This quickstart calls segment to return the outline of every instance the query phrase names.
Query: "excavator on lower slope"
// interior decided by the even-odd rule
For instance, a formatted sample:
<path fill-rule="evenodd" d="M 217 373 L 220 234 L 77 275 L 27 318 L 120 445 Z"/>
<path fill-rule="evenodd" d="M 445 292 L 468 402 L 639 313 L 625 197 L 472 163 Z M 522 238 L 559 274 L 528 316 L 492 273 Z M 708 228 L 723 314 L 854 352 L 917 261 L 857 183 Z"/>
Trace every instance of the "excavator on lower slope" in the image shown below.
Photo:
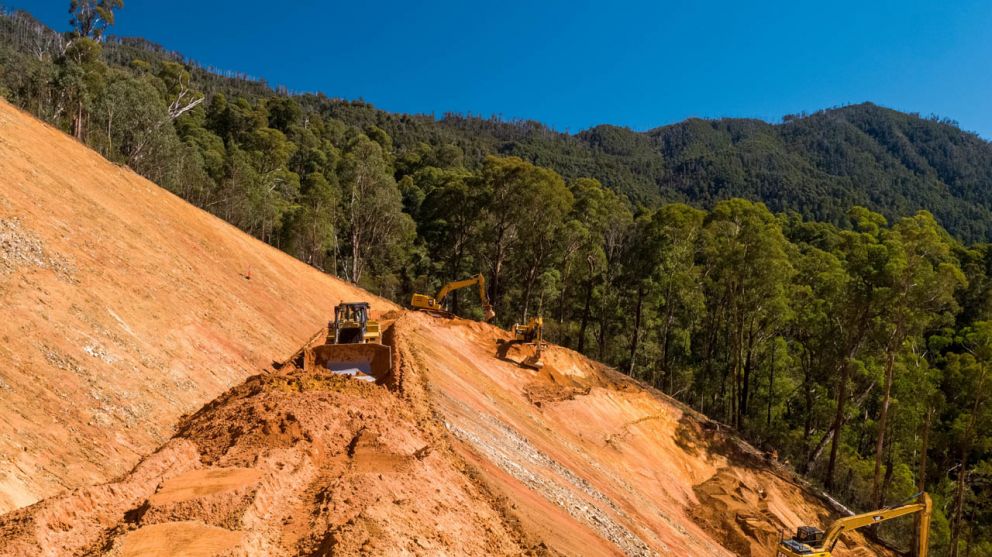
<path fill-rule="evenodd" d="M 479 289 L 479 295 L 486 321 L 492 320 L 496 315 L 488 297 L 485 286 L 485 278 L 481 273 L 469 278 L 450 282 L 444 285 L 439 291 L 435 297 L 417 293 L 413 294 L 410 304 L 412 308 L 438 315 L 451 316 L 450 312 L 445 309 L 444 303 L 446 298 L 451 292 L 477 284 Z"/>
<path fill-rule="evenodd" d="M 926 492 L 921 492 L 916 502 L 885 508 L 870 512 L 842 518 L 835 520 L 825 532 L 815 527 L 809 526 L 800 526 L 795 537 L 780 541 L 776 557 L 830 557 L 835 545 L 843 533 L 911 514 L 920 513 L 920 522 L 918 532 L 919 557 L 927 557 L 930 524 L 932 508 L 932 500 Z"/>
<path fill-rule="evenodd" d="M 545 366 L 541 358 L 544 347 L 543 340 L 543 317 L 539 316 L 530 318 L 526 324 L 514 324 L 513 329 L 514 337 L 514 341 L 523 344 L 532 344 L 536 347 L 533 354 L 522 361 L 520 365 L 532 369 L 539 370 Z"/>

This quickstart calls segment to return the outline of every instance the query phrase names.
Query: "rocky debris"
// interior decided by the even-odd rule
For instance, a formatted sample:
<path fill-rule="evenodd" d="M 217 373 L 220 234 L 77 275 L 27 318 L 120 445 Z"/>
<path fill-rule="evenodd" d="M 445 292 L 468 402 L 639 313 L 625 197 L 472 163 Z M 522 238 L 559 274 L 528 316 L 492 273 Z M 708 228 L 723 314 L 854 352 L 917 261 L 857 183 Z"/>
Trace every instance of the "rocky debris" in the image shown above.
<path fill-rule="evenodd" d="M 0 219 L 0 277 L 11 274 L 16 270 L 23 267 L 32 266 L 53 271 L 62 279 L 69 282 L 74 282 L 76 269 L 68 259 L 58 254 L 47 253 L 41 240 L 35 235 L 24 228 L 18 219 Z"/>
<path fill-rule="evenodd" d="M 467 442 L 503 470 L 563 509 L 575 518 L 585 523 L 616 545 L 626 555 L 649 556 L 658 554 L 639 537 L 614 519 L 610 514 L 623 516 L 623 511 L 585 480 L 540 451 L 524 438 L 490 415 L 476 413 L 479 427 L 471 431 L 446 422 L 446 427 L 458 438 Z M 547 474 L 536 473 L 535 467 L 549 472 L 556 480 L 548 479 Z M 611 510 L 607 513 L 600 505 Z"/>

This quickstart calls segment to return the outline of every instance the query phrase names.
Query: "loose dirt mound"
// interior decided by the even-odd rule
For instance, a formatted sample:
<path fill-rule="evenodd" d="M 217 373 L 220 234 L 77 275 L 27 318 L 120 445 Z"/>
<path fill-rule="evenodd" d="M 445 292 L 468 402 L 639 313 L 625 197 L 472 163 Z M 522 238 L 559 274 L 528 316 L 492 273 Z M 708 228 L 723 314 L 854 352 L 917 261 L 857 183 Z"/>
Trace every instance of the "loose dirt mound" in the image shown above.
<path fill-rule="evenodd" d="M 330 278 L 193 207 L 129 171 L 113 165 L 70 138 L 0 101 L 0 303 L 4 317 L 0 322 L 0 504 L 1 513 L 73 487 L 104 481 L 123 473 L 170 436 L 176 419 L 295 349 L 330 315 L 333 305 L 342 299 L 368 299 L 380 311 L 394 306 Z"/>
<path fill-rule="evenodd" d="M 421 553 L 520 554 L 523 550 L 512 527 L 487 503 L 489 497 L 463 473 L 464 463 L 448 446 L 443 430 L 428 422 L 418 425 L 422 417 L 384 388 L 334 376 L 313 376 L 296 372 L 286 375 L 252 377 L 182 423 L 177 437 L 122 480 L 94 489 L 116 495 L 93 506 L 94 496 L 72 493 L 0 518 L 0 553 L 14 555 L 81 555 L 107 552 L 111 555 L 351 555 Z M 160 481 L 146 481 L 144 467 L 161 470 Z"/>

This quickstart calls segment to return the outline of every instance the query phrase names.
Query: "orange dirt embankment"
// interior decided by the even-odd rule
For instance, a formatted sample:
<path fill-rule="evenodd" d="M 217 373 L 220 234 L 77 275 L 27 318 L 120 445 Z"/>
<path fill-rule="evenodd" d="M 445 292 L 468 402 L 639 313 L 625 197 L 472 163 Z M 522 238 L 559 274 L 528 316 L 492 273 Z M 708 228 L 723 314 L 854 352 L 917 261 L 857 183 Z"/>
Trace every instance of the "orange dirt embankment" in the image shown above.
<path fill-rule="evenodd" d="M 108 484 L 81 488 L 0 517 L 0 555 L 220 556 L 225 555 L 598 555 L 771 556 L 779 530 L 830 519 L 823 506 L 741 441 L 619 374 L 562 348 L 549 348 L 544 369 L 537 373 L 517 366 L 530 348 L 513 347 L 500 360 L 494 353 L 509 334 L 486 324 L 400 313 L 385 336 L 393 350 L 393 370 L 380 386 L 333 375 L 292 370 L 254 376 L 179 422 L 177 434 L 131 472 Z M 858 538 L 838 547 L 837 556 L 878 554 Z"/>
<path fill-rule="evenodd" d="M 0 532 L 0 555 L 230 556 L 235 555 L 585 555 L 770 556 L 779 531 L 804 523 L 826 524 L 828 510 L 777 466 L 719 426 L 617 373 L 564 348 L 549 347 L 539 373 L 516 365 L 532 348 L 504 345 L 510 334 L 489 325 L 416 313 L 390 313 L 393 371 L 383 386 L 295 370 L 245 377 L 292 353 L 321 325 L 338 299 L 370 300 L 378 312 L 392 312 L 394 306 L 299 263 L 99 157 L 63 135 L 0 103 L 0 298 L 6 318 L 0 323 L 0 514 Z M 856 538 L 842 541 L 837 556 L 882 554 Z"/>
<path fill-rule="evenodd" d="M 432 405 L 455 440 L 456 450 L 477 467 L 489 490 L 506 499 L 510 518 L 518 524 L 525 539 L 538 539 L 563 554 L 694 555 L 771 556 L 780 531 L 792 531 L 801 524 L 825 525 L 833 517 L 818 499 L 795 484 L 787 473 L 730 432 L 620 374 L 567 349 L 551 346 L 544 354 L 545 367 L 537 372 L 517 366 L 533 349 L 522 345 L 500 350 L 511 335 L 487 324 L 409 314 L 395 323 L 396 338 L 409 348 L 410 367 L 420 373 Z M 836 555 L 886 554 L 877 548 L 863 548 L 864 539 L 858 536 L 839 543 Z"/>
<path fill-rule="evenodd" d="M 174 421 L 299 346 L 329 315 L 334 304 L 344 298 L 370 299 L 382 311 L 391 305 L 312 268 L 248 236 L 133 173 L 113 165 L 73 139 L 0 101 L 0 309 L 0 493 L 0 514 L 68 489 L 107 480 L 121 474 L 171 436 Z"/>

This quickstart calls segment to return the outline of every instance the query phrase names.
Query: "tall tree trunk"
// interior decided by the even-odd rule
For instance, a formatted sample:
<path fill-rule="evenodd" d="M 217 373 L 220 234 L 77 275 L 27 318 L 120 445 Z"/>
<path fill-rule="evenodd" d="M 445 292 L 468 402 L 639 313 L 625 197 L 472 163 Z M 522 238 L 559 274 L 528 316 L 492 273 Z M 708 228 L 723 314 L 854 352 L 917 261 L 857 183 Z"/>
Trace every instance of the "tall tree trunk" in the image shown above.
<path fill-rule="evenodd" d="M 850 369 L 850 364 L 846 355 L 841 366 L 837 391 L 835 416 L 832 428 L 833 430 L 833 436 L 831 440 L 831 447 L 826 476 L 824 484 L 828 491 L 833 489 L 834 485 L 834 476 L 842 428 L 845 420 L 845 410 L 847 399 L 847 384 L 849 379 Z"/>
<path fill-rule="evenodd" d="M 964 493 L 966 482 L 966 477 L 968 473 L 967 466 L 967 450 L 962 450 L 961 460 L 954 505 L 950 543 L 950 557 L 958 557 L 959 551 L 959 542 L 961 534 L 963 518 Z"/>
<path fill-rule="evenodd" d="M 637 298 L 632 336 L 629 359 L 628 375 L 633 376 L 635 369 L 636 356 L 638 348 L 640 330 L 642 315 L 642 308 L 644 293 L 644 287 L 639 283 L 637 291 Z"/>
<path fill-rule="evenodd" d="M 739 412 L 738 427 L 743 429 L 748 415 L 750 402 L 750 395 L 753 367 L 753 356 L 754 352 L 750 339 L 744 356 L 743 367 L 741 402 L 739 406 Z"/>
<path fill-rule="evenodd" d="M 919 469 L 917 474 L 918 478 L 917 490 L 921 492 L 926 490 L 927 481 L 926 483 L 927 457 L 930 431 L 935 410 L 932 406 L 927 408 L 926 417 L 922 434 Z M 921 516 L 917 514 L 914 521 L 914 530 L 915 534 L 913 538 L 913 555 L 920 555 L 919 538 L 919 533 L 921 526 Z"/>
<path fill-rule="evenodd" d="M 603 361 L 605 357 L 605 353 L 607 338 L 608 316 L 608 312 L 606 306 L 606 296 L 604 295 L 600 312 L 599 327 L 597 342 L 598 346 L 598 354 L 597 359 Z"/>
<path fill-rule="evenodd" d="M 885 382 L 882 406 L 880 412 L 876 442 L 876 447 L 874 463 L 874 471 L 872 489 L 872 500 L 878 508 L 882 506 L 881 478 L 883 454 L 885 446 L 885 435 L 891 399 L 891 393 L 893 380 L 896 345 L 901 344 L 899 341 L 900 335 L 897 328 L 886 347 L 887 354 L 885 368 Z"/>
<path fill-rule="evenodd" d="M 360 265 L 360 241 L 358 236 L 355 232 L 351 234 L 352 254 L 352 259 L 351 280 L 353 283 L 357 283 L 359 279 Z"/>
<path fill-rule="evenodd" d="M 665 317 L 662 322 L 662 326 L 660 335 L 661 341 L 661 353 L 659 359 L 660 370 L 663 374 L 663 378 L 668 380 L 668 394 L 674 393 L 673 376 L 670 369 L 669 358 L 671 342 L 670 341 L 670 333 L 674 318 L 674 305 L 671 300 L 671 286 L 669 285 L 665 295 Z"/>
<path fill-rule="evenodd" d="M 83 137 L 83 103 L 81 95 L 77 102 L 77 108 L 75 116 L 73 120 L 73 134 L 76 139 L 82 141 Z"/>
<path fill-rule="evenodd" d="M 769 373 L 769 385 L 768 396 L 766 427 L 771 430 L 773 398 L 774 388 L 775 368 L 776 344 L 773 338 L 772 345 L 771 359 Z"/>
<path fill-rule="evenodd" d="M 584 353 L 587 328 L 589 321 L 594 280 L 591 276 L 587 281 L 586 286 L 585 298 L 583 311 L 581 317 L 580 326 L 578 334 L 577 349 L 578 353 Z"/>

